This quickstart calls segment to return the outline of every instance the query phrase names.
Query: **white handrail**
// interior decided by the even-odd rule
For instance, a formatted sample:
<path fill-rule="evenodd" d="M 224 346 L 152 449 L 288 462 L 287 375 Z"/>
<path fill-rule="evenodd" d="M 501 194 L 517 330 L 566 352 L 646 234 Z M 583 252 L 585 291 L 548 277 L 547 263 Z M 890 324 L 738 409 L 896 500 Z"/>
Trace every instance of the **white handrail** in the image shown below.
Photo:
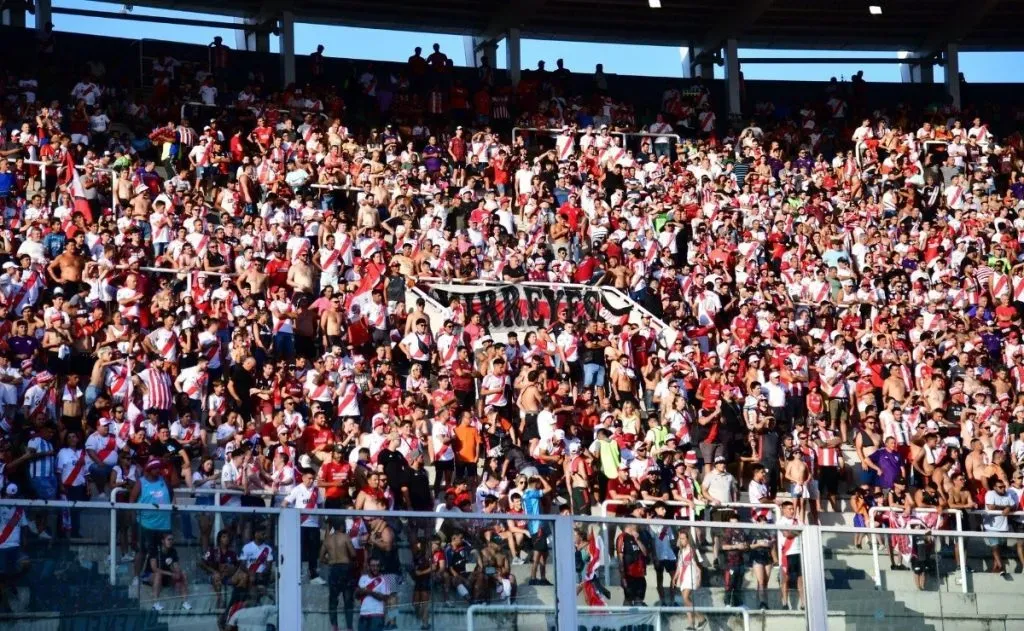
<path fill-rule="evenodd" d="M 872 533 L 870 537 L 873 561 L 875 589 L 881 589 L 881 572 L 877 537 Z M 957 542 L 962 589 L 963 593 L 967 593 L 966 557 L 963 537 L 957 537 Z M 868 525 L 875 524 L 875 515 L 882 512 L 897 513 L 903 512 L 904 508 L 898 507 L 874 506 L 868 510 Z M 955 516 L 956 532 L 963 533 L 962 513 L 961 509 L 944 509 L 939 515 L 951 514 Z M 925 513 L 940 512 L 935 508 L 927 507 L 913 508 L 912 512 Z M 910 536 L 921 536 L 921 531 L 910 531 L 917 533 Z M 903 536 L 900 532 L 894 531 L 889 535 L 895 534 Z"/>
<path fill-rule="evenodd" d="M 109 571 L 108 583 L 112 586 L 116 586 L 117 550 L 117 512 L 116 505 L 118 496 L 128 490 L 122 487 L 116 487 L 110 490 L 109 498 L 111 505 L 109 520 L 110 541 L 109 542 L 109 557 L 108 561 Z"/>
<path fill-rule="evenodd" d="M 47 174 L 47 167 L 56 167 L 61 166 L 57 163 L 51 162 L 45 162 L 38 160 L 25 159 L 22 161 L 26 164 L 42 167 L 40 169 L 40 178 L 43 190 L 46 190 Z M 115 172 L 112 168 L 104 167 L 99 167 L 93 166 L 94 170 L 104 172 L 111 173 Z M 88 165 L 83 164 L 74 166 L 77 171 L 83 171 Z"/>

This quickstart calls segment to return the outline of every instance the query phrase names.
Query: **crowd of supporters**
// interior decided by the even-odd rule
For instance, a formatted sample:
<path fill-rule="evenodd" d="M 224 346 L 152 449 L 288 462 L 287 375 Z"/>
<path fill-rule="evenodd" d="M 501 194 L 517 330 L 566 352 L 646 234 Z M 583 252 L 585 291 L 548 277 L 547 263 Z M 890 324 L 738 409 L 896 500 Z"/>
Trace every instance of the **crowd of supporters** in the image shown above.
<path fill-rule="evenodd" d="M 454 519 L 404 524 L 385 519 L 303 520 L 303 555 L 311 581 L 330 585 L 333 625 L 340 595 L 352 628 L 353 593 L 368 624 L 393 624 L 386 612 L 404 573 L 418 591 L 473 601 L 515 597 L 514 565 L 530 564 L 530 584 L 547 585 L 550 529 L 530 515 L 563 511 L 642 517 L 817 523 L 824 512 L 852 511 L 866 525 L 872 506 L 892 507 L 889 523 L 939 528 L 941 509 L 1001 510 L 970 522 L 992 532 L 993 570 L 1010 576 L 999 534 L 1018 527 L 1024 443 L 1023 255 L 1024 149 L 1019 132 L 998 137 L 967 108 L 864 110 L 860 85 L 828 84 L 821 99 L 779 116 L 771 103 L 757 103 L 750 121 L 721 122 L 701 83 L 665 89 L 660 113 L 640 121 L 632 105 L 611 98 L 600 67 L 587 92 L 571 92 L 568 69 L 526 71 L 517 86 L 485 65 L 470 84 L 455 78 L 444 52 L 411 56 L 403 74 L 382 76 L 369 64 L 340 91 L 322 69 L 322 50 L 309 57 L 311 83 L 274 92 L 258 81 L 232 88 L 230 54 L 215 42 L 209 68 L 158 58 L 144 97 L 88 74 L 58 101 L 41 100 L 37 77 L 14 77 L 5 84 L 0 125 L 0 261 L 0 456 L 8 496 L 108 500 L 170 504 L 184 488 L 206 503 L 218 488 L 231 504 L 514 514 L 523 518 L 462 529 Z M 799 538 L 790 533 L 779 547 L 756 532 L 693 542 L 688 530 L 633 525 L 618 529 L 613 545 L 627 605 L 644 601 L 648 564 L 657 570 L 659 596 L 667 603 L 701 585 L 701 567 L 753 568 L 763 603 L 772 565 L 782 565 L 782 586 L 800 589 Z M 469 292 L 438 307 L 410 292 L 427 278 L 455 284 L 481 280 L 606 286 L 625 292 L 638 307 L 629 319 L 589 318 L 571 304 L 555 308 L 543 326 L 499 331 Z M 198 535 L 217 594 L 230 584 L 234 601 L 258 598 L 272 565 L 265 522 L 232 519 L 219 534 L 202 515 L 182 521 L 184 537 Z M 172 557 L 171 515 L 145 512 L 123 523 L 122 552 L 154 587 L 188 588 Z M 581 588 L 592 603 L 609 595 L 589 562 L 600 546 L 580 531 Z M 0 531 L 0 558 L 7 577 L 18 573 L 17 532 Z M 35 531 L 76 538 L 80 527 L 74 513 L 61 523 L 33 522 Z M 398 560 L 396 537 L 410 541 L 415 559 L 411 573 Z M 742 494 L 757 508 L 729 508 Z M 511 133 L 512 124 L 546 130 Z"/>

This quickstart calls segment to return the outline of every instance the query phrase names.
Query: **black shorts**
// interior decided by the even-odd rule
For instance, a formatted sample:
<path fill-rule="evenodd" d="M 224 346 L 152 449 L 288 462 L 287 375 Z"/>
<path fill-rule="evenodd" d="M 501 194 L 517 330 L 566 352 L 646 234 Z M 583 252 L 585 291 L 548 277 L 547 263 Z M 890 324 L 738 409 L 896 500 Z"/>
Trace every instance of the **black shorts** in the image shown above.
<path fill-rule="evenodd" d="M 929 570 L 929 565 L 926 559 L 914 557 L 912 558 L 910 563 L 912 571 L 916 574 L 919 575 L 925 574 Z"/>
<path fill-rule="evenodd" d="M 546 528 L 542 525 L 531 538 L 533 551 L 540 553 L 545 553 L 549 551 L 549 548 Z"/>
<path fill-rule="evenodd" d="M 768 549 L 762 548 L 758 548 L 754 549 L 751 549 L 748 554 L 748 558 L 751 565 L 758 564 L 766 566 L 770 566 L 772 562 L 771 554 Z"/>
<path fill-rule="evenodd" d="M 625 600 L 641 600 L 645 598 L 647 589 L 647 582 L 645 577 L 634 578 L 624 577 L 623 582 L 623 589 Z"/>
<path fill-rule="evenodd" d="M 795 587 L 797 583 L 797 579 L 802 576 L 802 566 L 800 554 L 787 555 L 787 569 L 786 573 L 787 579 L 787 586 L 791 587 Z"/>
<path fill-rule="evenodd" d="M 676 568 L 676 562 L 668 560 L 662 560 L 654 562 L 655 569 L 658 574 L 665 572 L 669 573 L 670 575 L 674 573 Z"/>
<path fill-rule="evenodd" d="M 819 478 L 819 493 L 829 493 L 834 495 L 838 495 L 839 479 L 839 471 L 838 467 L 821 467 Z"/>

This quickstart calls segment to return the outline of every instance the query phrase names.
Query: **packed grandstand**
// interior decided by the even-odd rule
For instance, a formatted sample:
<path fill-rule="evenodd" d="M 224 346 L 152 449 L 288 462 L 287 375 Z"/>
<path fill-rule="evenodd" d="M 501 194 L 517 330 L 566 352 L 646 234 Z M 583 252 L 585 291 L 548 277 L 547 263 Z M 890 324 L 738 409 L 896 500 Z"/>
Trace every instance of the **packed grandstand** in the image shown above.
<path fill-rule="evenodd" d="M 817 99 L 799 103 L 750 102 L 750 119 L 727 121 L 702 82 L 666 83 L 655 110 L 610 94 L 607 77 L 556 69 L 525 72 L 517 86 L 486 66 L 467 79 L 438 48 L 383 73 L 364 62 L 339 91 L 317 53 L 306 59 L 308 82 L 279 90 L 233 64 L 230 52 L 212 44 L 209 65 L 153 58 L 142 92 L 127 89 L 97 65 L 74 77 L 52 64 L 44 39 L 37 73 L 7 73 L 1 105 L 0 450 L 5 498 L 436 512 L 436 520 L 302 516 L 301 550 L 309 588 L 326 587 L 331 628 L 430 628 L 432 599 L 453 607 L 504 602 L 551 585 L 549 513 L 800 526 L 821 523 L 922 528 L 930 536 L 884 539 L 893 571 L 907 566 L 926 588 L 932 531 L 951 527 L 945 512 L 963 511 L 963 530 L 987 530 L 984 570 L 1011 582 L 1024 565 L 1024 546 L 999 536 L 1020 529 L 1024 456 L 1023 139 L 1013 128 L 997 133 L 972 105 L 868 108 L 864 82 L 823 84 Z M 798 531 L 714 530 L 635 522 L 599 531 L 581 523 L 575 540 L 581 605 L 690 605 L 701 586 L 723 587 L 725 605 L 798 610 L 803 604 Z M 222 628 L 238 628 L 237 613 L 273 604 L 273 519 L 128 511 L 118 514 L 116 555 L 129 571 L 127 597 L 187 612 L 199 590 Z M 53 542 L 85 538 L 83 515 L 0 505 L 0 609 L 21 613 L 46 609 L 45 599 L 18 598 Z M 461 523 L 459 512 L 517 517 Z M 709 619 L 693 610 L 685 624 L 704 629 Z"/>

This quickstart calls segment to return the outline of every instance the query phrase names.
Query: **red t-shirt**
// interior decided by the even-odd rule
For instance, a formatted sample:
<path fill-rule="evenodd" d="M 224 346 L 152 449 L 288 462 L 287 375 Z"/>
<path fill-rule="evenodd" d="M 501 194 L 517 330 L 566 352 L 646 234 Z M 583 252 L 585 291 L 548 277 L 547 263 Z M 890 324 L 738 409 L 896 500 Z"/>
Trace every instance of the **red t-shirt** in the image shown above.
<path fill-rule="evenodd" d="M 258 143 L 265 147 L 269 147 L 274 134 L 272 127 L 266 126 L 261 127 L 257 127 L 253 130 L 253 134 Z"/>
<path fill-rule="evenodd" d="M 722 393 L 722 384 L 716 382 L 712 382 L 708 380 L 703 380 L 699 385 L 698 390 L 703 398 L 702 408 L 711 410 L 716 408 Z"/>
<path fill-rule="evenodd" d="M 326 428 L 318 428 L 313 425 L 310 425 L 305 428 L 301 437 L 304 451 L 308 452 L 317 451 L 325 451 L 325 448 L 333 442 L 333 435 L 330 429 Z"/>
<path fill-rule="evenodd" d="M 347 463 L 337 463 L 332 461 L 326 463 L 321 467 L 320 472 L 321 479 L 325 482 L 341 482 L 343 486 L 335 487 L 329 487 L 324 489 L 326 498 L 331 499 L 341 499 L 348 498 L 350 494 L 349 488 L 352 477 L 352 467 Z"/>
<path fill-rule="evenodd" d="M 607 488 L 609 495 L 608 499 L 616 499 L 611 497 L 611 492 L 624 497 L 619 501 L 624 501 L 629 498 L 630 493 L 634 492 L 636 488 L 632 481 L 628 479 L 626 482 L 622 482 L 617 478 L 608 481 Z M 614 514 L 619 515 L 626 514 L 627 506 L 623 505 L 613 505 L 613 510 Z"/>

